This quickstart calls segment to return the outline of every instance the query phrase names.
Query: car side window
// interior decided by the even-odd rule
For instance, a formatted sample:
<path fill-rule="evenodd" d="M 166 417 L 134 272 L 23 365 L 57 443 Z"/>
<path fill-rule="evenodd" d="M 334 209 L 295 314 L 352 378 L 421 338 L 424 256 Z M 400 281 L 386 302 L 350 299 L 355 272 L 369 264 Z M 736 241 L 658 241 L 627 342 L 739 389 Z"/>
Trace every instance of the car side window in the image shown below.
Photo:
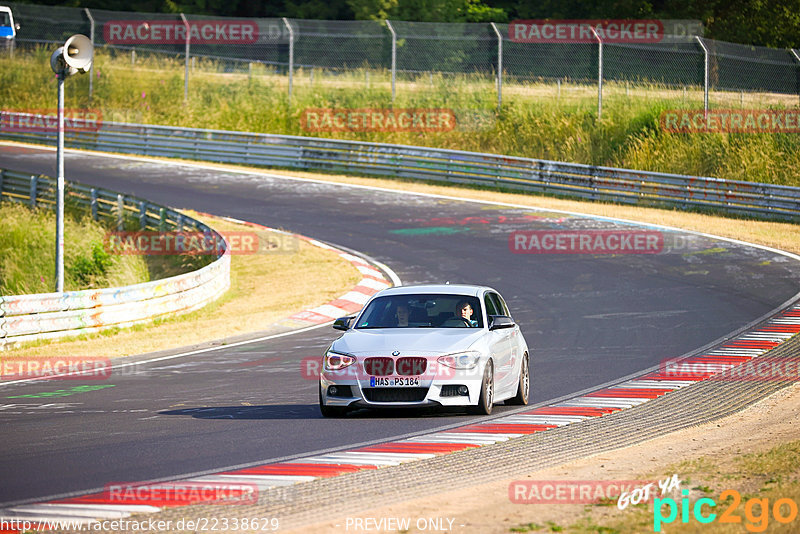
<path fill-rule="evenodd" d="M 499 315 L 501 314 L 498 310 L 495 302 L 493 298 L 491 293 L 487 293 L 484 298 L 484 303 L 486 308 L 487 316 L 495 315 Z"/>
<path fill-rule="evenodd" d="M 497 307 L 501 314 L 505 315 L 510 317 L 511 315 L 507 306 L 505 302 L 501 296 L 496 293 L 492 293 L 493 297 L 497 300 Z"/>

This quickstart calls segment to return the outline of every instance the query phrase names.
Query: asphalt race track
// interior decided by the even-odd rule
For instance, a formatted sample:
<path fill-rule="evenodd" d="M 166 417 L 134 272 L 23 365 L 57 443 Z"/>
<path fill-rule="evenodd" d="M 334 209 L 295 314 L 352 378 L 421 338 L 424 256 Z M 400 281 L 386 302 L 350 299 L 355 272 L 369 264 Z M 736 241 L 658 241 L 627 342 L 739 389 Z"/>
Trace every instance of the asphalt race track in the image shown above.
<path fill-rule="evenodd" d="M 66 153 L 66 178 L 135 195 L 178 208 L 189 208 L 282 228 L 362 252 L 390 266 L 405 283 L 450 281 L 491 285 L 504 295 L 534 354 L 532 403 L 567 395 L 644 369 L 703 346 L 755 320 L 793 296 L 800 281 L 800 264 L 774 252 L 683 233 L 664 232 L 664 249 L 656 254 L 516 254 L 509 249 L 509 233 L 518 230 L 636 229 L 626 224 L 577 216 L 290 179 L 107 157 Z M 2 428 L 0 504 L 34 500 L 65 493 L 101 488 L 107 483 L 172 477 L 253 462 L 262 462 L 473 421 L 460 413 L 359 412 L 343 420 L 324 420 L 318 412 L 316 382 L 302 376 L 300 360 L 321 354 L 337 333 L 327 326 L 284 337 L 134 367 L 128 372 L 114 372 L 109 380 L 75 380 L 0 386 L 0 424 Z M 0 145 L 0 167 L 55 176 L 55 152 Z M 68 390 L 64 396 L 47 396 L 47 392 Z M 496 414 L 509 409 L 498 405 Z"/>

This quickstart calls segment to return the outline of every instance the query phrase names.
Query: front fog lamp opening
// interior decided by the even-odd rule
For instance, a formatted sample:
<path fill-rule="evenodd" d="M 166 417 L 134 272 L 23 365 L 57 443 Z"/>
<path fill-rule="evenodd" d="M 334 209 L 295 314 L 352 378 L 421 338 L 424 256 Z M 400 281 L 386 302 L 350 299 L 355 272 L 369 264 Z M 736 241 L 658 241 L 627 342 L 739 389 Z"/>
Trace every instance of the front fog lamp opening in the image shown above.
<path fill-rule="evenodd" d="M 460 396 L 464 396 L 468 395 L 468 388 L 464 385 L 460 385 L 459 387 L 458 385 L 457 391 Z"/>
<path fill-rule="evenodd" d="M 356 359 L 355 357 L 348 355 L 329 352 L 325 355 L 324 362 L 324 368 L 328 371 L 337 371 L 345 368 L 355 363 Z"/>

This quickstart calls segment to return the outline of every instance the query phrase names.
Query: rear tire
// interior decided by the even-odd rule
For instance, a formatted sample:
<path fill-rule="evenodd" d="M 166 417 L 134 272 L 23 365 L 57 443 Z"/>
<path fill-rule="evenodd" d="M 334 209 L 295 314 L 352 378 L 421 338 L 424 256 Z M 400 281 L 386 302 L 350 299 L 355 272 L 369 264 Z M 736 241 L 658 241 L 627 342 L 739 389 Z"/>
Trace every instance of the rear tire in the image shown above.
<path fill-rule="evenodd" d="M 522 363 L 522 367 L 516 396 L 506 401 L 506 405 L 527 405 L 529 401 L 530 381 L 530 371 L 529 356 L 525 353 Z"/>
<path fill-rule="evenodd" d="M 492 361 L 490 360 L 486 365 L 484 372 L 478 404 L 469 408 L 470 413 L 478 415 L 488 415 L 492 412 L 494 400 L 494 378 Z"/>
<path fill-rule="evenodd" d="M 318 390 L 320 411 L 323 417 L 334 418 L 343 417 L 349 410 L 345 407 L 338 407 L 328 406 L 323 403 L 321 388 L 321 385 Z"/>

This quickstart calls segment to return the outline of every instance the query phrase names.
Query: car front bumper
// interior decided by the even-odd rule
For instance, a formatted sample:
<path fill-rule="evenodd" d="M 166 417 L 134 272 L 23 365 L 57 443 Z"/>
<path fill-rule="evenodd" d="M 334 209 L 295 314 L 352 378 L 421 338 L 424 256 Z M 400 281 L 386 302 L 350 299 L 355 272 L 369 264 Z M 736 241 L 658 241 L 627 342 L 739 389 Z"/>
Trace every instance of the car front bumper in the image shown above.
<path fill-rule="evenodd" d="M 419 379 L 419 387 L 373 387 L 368 378 L 347 378 L 346 373 L 325 371 L 320 375 L 320 387 L 323 403 L 328 406 L 341 407 L 403 408 L 433 406 L 473 406 L 478 404 L 482 383 L 482 365 L 470 370 L 454 370 L 445 378 Z M 329 395 L 329 386 L 349 386 L 349 394 Z M 458 394 L 459 385 L 467 388 L 467 395 Z"/>

